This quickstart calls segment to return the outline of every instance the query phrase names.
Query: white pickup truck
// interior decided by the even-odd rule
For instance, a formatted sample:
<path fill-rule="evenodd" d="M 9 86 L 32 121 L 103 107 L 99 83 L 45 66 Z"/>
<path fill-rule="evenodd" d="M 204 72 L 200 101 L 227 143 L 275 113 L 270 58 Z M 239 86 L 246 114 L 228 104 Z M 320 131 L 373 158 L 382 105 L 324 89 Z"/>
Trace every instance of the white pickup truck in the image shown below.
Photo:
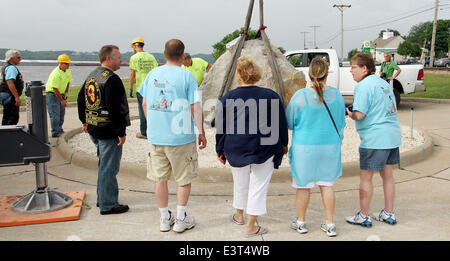
<path fill-rule="evenodd" d="M 341 93 L 343 95 L 353 96 L 354 89 L 356 84 L 350 72 L 351 66 L 341 66 L 336 52 L 334 49 L 311 49 L 307 50 L 288 51 L 284 54 L 293 66 L 298 70 L 304 72 L 309 85 L 310 81 L 308 74 L 310 61 L 316 57 L 323 57 L 329 60 L 329 71 L 327 81 L 327 85 L 337 88 Z M 400 74 L 393 82 L 394 93 L 397 101 L 397 106 L 400 102 L 400 94 L 404 93 L 407 94 L 427 90 L 423 81 L 423 64 L 409 64 L 407 65 L 399 65 L 401 72 Z M 376 74 L 379 75 L 380 66 L 376 66 Z"/>

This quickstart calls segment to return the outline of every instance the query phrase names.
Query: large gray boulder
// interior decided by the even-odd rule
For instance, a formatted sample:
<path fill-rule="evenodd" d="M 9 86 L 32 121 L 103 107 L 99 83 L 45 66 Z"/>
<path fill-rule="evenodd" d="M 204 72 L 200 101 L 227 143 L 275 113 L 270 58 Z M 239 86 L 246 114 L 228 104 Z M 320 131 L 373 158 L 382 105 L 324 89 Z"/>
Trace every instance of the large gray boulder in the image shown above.
<path fill-rule="evenodd" d="M 206 121 L 210 121 L 213 116 L 214 109 L 220 94 L 220 90 L 225 79 L 227 68 L 231 62 L 234 49 L 238 45 L 233 45 L 214 63 L 210 70 L 205 76 L 204 80 L 199 88 L 201 92 Z M 269 50 L 265 49 L 263 41 L 258 39 L 246 41 L 242 50 L 241 56 L 246 56 L 252 59 L 262 70 L 262 78 L 256 85 L 274 90 L 275 92 L 279 93 L 275 85 L 274 77 L 268 60 L 270 56 Z M 283 54 L 276 47 L 272 45 L 272 49 L 276 57 L 276 61 L 279 67 L 284 87 L 286 106 L 295 92 L 300 89 L 306 87 L 306 81 L 304 73 L 296 70 L 289 62 Z M 234 79 L 229 91 L 238 87 L 236 79 Z"/>

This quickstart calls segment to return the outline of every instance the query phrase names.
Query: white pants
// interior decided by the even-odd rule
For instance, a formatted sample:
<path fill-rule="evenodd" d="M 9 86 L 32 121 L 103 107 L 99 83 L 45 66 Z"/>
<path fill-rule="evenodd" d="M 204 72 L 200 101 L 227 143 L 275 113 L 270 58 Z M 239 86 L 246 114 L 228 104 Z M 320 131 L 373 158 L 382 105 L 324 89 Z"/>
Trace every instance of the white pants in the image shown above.
<path fill-rule="evenodd" d="M 232 167 L 232 171 L 234 186 L 233 207 L 237 209 L 246 210 L 247 214 L 259 216 L 267 213 L 266 205 L 267 193 L 271 177 L 274 171 L 273 156 L 265 162 L 261 164 L 251 164 L 240 168 Z"/>

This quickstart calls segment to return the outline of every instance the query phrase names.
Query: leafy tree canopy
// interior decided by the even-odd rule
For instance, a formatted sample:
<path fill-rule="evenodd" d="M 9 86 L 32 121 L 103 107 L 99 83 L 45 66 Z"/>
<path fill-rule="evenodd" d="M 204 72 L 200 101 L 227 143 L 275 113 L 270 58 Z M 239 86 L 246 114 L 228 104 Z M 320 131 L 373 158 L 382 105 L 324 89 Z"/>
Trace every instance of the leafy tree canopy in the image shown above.
<path fill-rule="evenodd" d="M 407 55 L 413 57 L 417 57 L 421 55 L 421 47 L 419 44 L 408 41 L 410 40 L 405 40 L 404 42 L 399 45 L 397 50 L 398 54 L 403 55 Z"/>
<path fill-rule="evenodd" d="M 412 26 L 406 39 L 407 40 L 413 43 L 417 43 L 421 48 L 425 39 L 425 48 L 429 50 L 431 49 L 431 43 L 433 27 L 433 22 L 429 22 L 431 21 L 417 24 Z M 437 20 L 435 48 L 436 57 L 439 58 L 445 56 L 449 49 L 450 41 L 450 20 Z"/>
<path fill-rule="evenodd" d="M 226 45 L 240 36 L 240 32 L 245 29 L 243 28 L 239 29 L 241 30 L 236 30 L 233 32 L 225 36 L 223 39 L 212 46 L 214 49 L 212 54 L 215 59 L 217 60 L 222 54 L 226 52 Z M 257 30 L 253 30 L 249 28 L 247 40 L 251 40 L 256 38 L 257 32 Z M 285 53 L 287 51 L 282 47 L 278 47 L 281 53 Z"/>
<path fill-rule="evenodd" d="M 348 55 L 347 59 L 350 61 L 353 56 L 359 52 L 357 48 L 356 48 L 352 50 L 348 53 Z"/>

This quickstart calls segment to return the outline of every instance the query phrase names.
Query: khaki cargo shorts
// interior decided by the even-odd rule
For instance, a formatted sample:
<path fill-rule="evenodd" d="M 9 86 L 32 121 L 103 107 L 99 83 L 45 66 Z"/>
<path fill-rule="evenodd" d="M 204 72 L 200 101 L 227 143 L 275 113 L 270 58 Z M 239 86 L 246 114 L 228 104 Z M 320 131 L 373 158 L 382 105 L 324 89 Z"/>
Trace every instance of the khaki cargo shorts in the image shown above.
<path fill-rule="evenodd" d="M 147 163 L 147 178 L 156 182 L 164 182 L 169 180 L 173 174 L 174 179 L 179 186 L 183 186 L 191 183 L 198 175 L 198 155 L 195 141 L 188 144 L 177 146 L 165 146 L 149 144 L 149 151 Z"/>

